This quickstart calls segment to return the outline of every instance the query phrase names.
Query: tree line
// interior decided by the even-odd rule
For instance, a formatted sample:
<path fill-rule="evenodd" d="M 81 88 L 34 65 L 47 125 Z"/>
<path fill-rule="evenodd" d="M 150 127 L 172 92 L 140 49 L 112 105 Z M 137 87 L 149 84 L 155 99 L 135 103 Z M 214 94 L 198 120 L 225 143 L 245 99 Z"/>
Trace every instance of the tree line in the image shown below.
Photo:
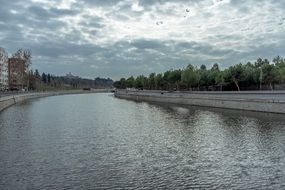
<path fill-rule="evenodd" d="M 40 91 L 51 90 L 68 90 L 73 89 L 94 88 L 111 88 L 113 85 L 113 80 L 109 78 L 105 79 L 106 78 L 100 78 L 98 77 L 93 80 L 94 79 L 87 79 L 75 76 L 71 77 L 67 76 L 56 76 L 49 73 L 47 73 L 43 72 L 41 75 L 37 69 L 35 71 L 31 70 L 29 74 L 30 82 L 29 87 L 30 85 L 30 90 L 36 90 Z"/>
<path fill-rule="evenodd" d="M 185 69 L 169 70 L 163 73 L 151 73 L 148 77 L 141 75 L 137 77 L 122 78 L 114 83 L 114 87 L 119 89 L 132 88 L 154 90 L 194 90 L 198 91 L 201 90 L 205 91 L 209 90 L 226 90 L 230 91 L 251 90 L 264 90 L 268 89 L 273 90 L 276 84 L 285 84 L 285 59 L 277 55 L 270 64 L 268 59 L 259 58 L 254 62 L 248 62 L 245 64 L 240 63 L 229 67 L 223 70 L 220 67 L 216 62 L 209 70 L 205 65 L 201 65 L 199 68 L 189 64 Z"/>

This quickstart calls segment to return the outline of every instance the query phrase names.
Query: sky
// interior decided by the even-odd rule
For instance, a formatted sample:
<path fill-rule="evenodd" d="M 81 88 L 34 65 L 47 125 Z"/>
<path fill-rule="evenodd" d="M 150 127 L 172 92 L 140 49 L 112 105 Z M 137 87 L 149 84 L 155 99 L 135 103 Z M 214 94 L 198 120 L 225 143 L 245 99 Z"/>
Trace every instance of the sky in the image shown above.
<path fill-rule="evenodd" d="M 240 62 L 255 61 L 258 57 L 271 59 L 277 55 L 285 56 L 285 0 L 279 0 L 23 0 L 0 0 L 0 47 L 4 47 L 10 55 L 20 48 L 31 49 L 33 57 L 31 66 L 39 71 L 59 75 L 64 75 L 70 72 L 76 75 L 87 78 L 104 77 L 109 77 L 116 80 L 122 77 L 137 76 L 142 74 L 147 75 L 153 72 L 159 73 L 171 69 L 181 69 L 190 64 L 198 67 L 203 63 L 209 68 L 215 63 L 219 63 L 222 69 Z"/>

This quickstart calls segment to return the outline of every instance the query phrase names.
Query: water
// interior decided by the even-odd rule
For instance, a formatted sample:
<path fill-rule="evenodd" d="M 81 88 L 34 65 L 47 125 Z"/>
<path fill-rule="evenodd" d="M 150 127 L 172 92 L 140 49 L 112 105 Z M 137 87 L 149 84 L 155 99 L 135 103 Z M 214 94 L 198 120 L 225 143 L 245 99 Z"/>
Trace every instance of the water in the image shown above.
<path fill-rule="evenodd" d="M 285 118 L 281 115 L 263 114 L 259 113 L 223 110 L 216 110 L 196 107 L 188 108 L 176 106 L 168 106 L 123 100 L 114 98 L 111 94 L 86 94 L 49 97 L 27 102 L 11 107 L 0 114 L 0 189 L 166 189 L 189 189 L 193 188 L 210 189 L 285 189 Z"/>

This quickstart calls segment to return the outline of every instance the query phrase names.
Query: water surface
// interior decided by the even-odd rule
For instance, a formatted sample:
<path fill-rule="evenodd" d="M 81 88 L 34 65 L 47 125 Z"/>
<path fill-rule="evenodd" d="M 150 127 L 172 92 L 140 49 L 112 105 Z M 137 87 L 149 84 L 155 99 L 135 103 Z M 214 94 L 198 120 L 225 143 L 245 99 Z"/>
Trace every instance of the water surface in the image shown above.
<path fill-rule="evenodd" d="M 192 107 L 183 107 L 172 105 L 166 106 L 141 102 L 137 102 L 114 98 L 111 94 L 85 94 L 83 95 L 70 95 L 42 98 L 16 105 L 7 109 L 0 113 L 0 189 L 166 189 L 187 189 L 191 188 L 212 189 L 285 189 L 285 118 L 281 115 Z"/>

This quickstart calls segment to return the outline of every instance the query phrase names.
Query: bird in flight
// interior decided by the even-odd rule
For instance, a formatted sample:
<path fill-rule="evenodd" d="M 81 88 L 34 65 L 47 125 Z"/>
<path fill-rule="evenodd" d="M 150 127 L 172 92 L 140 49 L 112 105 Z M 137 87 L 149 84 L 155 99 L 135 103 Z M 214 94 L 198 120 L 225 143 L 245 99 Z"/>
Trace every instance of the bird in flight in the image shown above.
<path fill-rule="evenodd" d="M 156 25 L 162 25 L 163 23 L 163 21 L 158 21 L 157 20 Z"/>
<path fill-rule="evenodd" d="M 190 9 L 187 8 L 185 11 L 186 11 L 186 15 L 184 15 L 184 19 L 185 18 L 187 17 L 187 13 L 190 13 Z"/>

